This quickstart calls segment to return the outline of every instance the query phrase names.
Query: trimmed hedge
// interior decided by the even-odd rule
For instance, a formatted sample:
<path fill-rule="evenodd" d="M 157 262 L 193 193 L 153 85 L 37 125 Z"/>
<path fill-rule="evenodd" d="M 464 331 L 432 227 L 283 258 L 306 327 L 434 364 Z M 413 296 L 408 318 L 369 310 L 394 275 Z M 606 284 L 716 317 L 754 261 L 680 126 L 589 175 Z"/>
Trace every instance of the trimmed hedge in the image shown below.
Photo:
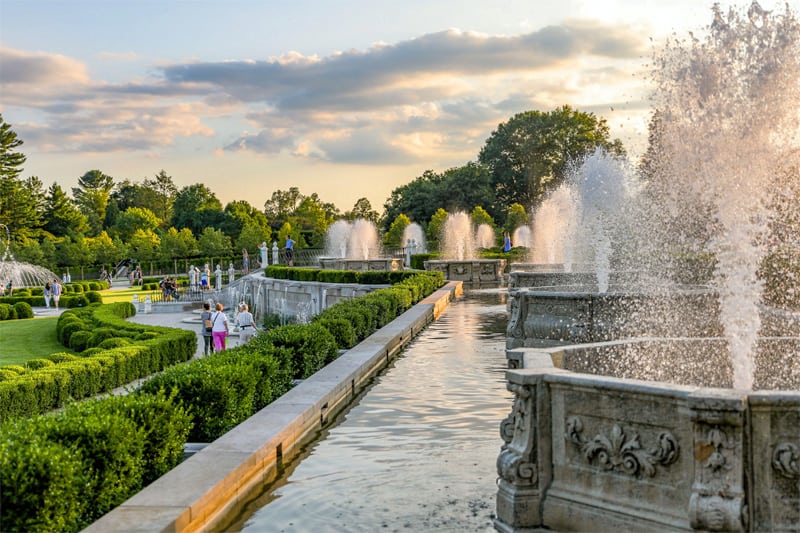
<path fill-rule="evenodd" d="M 20 289 L 14 291 L 14 296 L 4 296 L 0 297 L 0 320 L 7 320 L 19 318 L 33 318 L 32 308 L 29 316 L 18 316 L 4 313 L 2 309 L 7 305 L 16 307 L 17 304 L 24 303 L 29 307 L 45 307 L 45 301 L 41 292 L 37 295 L 30 295 L 27 290 Z M 79 285 L 77 290 L 73 289 L 72 293 L 63 293 L 60 298 L 59 303 L 59 307 L 68 309 L 86 307 L 91 303 L 102 303 L 102 295 L 98 292 L 89 291 L 84 293 L 83 287 Z M 55 304 L 51 300 L 51 305 Z"/>
<path fill-rule="evenodd" d="M 15 378 L 7 376 L 0 383 L 0 420 L 16 417 L 25 417 L 47 412 L 63 405 L 69 398 L 80 399 L 96 395 L 155 373 L 175 364 L 189 360 L 195 354 L 197 339 L 193 331 L 129 323 L 124 319 L 135 314 L 135 307 L 127 301 L 108 305 L 92 304 L 84 308 L 69 310 L 62 313 L 56 327 L 57 338 L 63 344 L 84 357 L 51 359 L 44 363 L 37 362 Z M 155 334 L 141 338 L 137 338 L 144 333 Z M 94 339 L 99 346 L 89 345 Z"/>
<path fill-rule="evenodd" d="M 73 404 L 56 414 L 9 422 L 0 427 L 0 517 L 4 531 L 78 531 L 130 497 L 147 484 L 178 464 L 182 457 L 184 444 L 190 424 L 190 416 L 169 397 L 162 394 L 150 395 L 135 394 Z"/>

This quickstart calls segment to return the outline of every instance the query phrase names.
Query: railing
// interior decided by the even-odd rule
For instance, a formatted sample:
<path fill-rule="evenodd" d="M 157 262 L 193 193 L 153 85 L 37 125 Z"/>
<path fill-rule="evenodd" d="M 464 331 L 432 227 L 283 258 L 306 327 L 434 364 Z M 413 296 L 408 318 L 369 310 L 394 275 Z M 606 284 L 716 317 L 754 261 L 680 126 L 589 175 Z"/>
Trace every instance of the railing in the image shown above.
<path fill-rule="evenodd" d="M 156 303 L 160 303 L 171 302 L 175 303 L 188 302 L 202 302 L 206 300 L 213 294 L 212 290 L 204 290 L 197 288 L 181 287 L 168 293 L 160 289 L 148 292 L 151 302 Z"/>

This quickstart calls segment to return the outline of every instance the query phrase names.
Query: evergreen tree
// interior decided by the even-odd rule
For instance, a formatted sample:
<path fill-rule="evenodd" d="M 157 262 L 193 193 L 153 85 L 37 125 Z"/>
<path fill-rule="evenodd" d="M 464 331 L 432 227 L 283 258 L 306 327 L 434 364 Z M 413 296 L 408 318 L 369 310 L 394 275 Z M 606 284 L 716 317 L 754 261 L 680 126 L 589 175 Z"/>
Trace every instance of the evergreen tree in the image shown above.
<path fill-rule="evenodd" d="M 92 170 L 83 175 L 78 182 L 78 187 L 71 189 L 76 203 L 89 220 L 90 234 L 97 235 L 104 229 L 106 221 L 106 212 L 114 183 L 114 179 L 98 170 Z"/>
<path fill-rule="evenodd" d="M 58 184 L 54 183 L 48 190 L 45 198 L 44 221 L 45 219 L 44 229 L 56 237 L 71 235 L 83 234 L 87 232 L 89 228 L 88 219 L 77 207 Z"/>

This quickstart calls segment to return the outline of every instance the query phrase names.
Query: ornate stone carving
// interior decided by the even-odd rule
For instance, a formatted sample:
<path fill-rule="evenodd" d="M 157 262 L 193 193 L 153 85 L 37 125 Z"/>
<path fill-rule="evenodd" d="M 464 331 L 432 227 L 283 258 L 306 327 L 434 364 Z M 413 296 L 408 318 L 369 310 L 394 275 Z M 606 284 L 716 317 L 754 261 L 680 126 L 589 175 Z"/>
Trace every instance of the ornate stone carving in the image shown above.
<path fill-rule="evenodd" d="M 525 485 L 535 485 L 539 479 L 534 459 L 535 439 L 535 420 L 529 420 L 533 415 L 533 395 L 531 389 L 521 385 L 510 383 L 506 386 L 515 396 L 511 413 L 501 424 L 501 437 L 506 441 L 497 460 L 497 473 L 503 480 L 516 486 Z"/>
<path fill-rule="evenodd" d="M 573 416 L 567 419 L 565 438 L 576 445 L 590 464 L 595 464 L 603 470 L 612 470 L 635 476 L 647 476 L 654 477 L 657 465 L 667 466 L 677 462 L 680 450 L 676 438 L 670 432 L 662 432 L 657 436 L 658 443 L 649 450 L 642 449 L 638 434 L 634 432 L 627 434 L 619 425 L 614 424 L 608 433 L 598 433 L 593 439 L 588 439 L 583 436 L 583 423 L 579 417 Z"/>
<path fill-rule="evenodd" d="M 772 458 L 772 468 L 782 476 L 792 479 L 796 478 L 800 478 L 800 447 L 792 443 L 784 442 L 776 446 Z"/>
<path fill-rule="evenodd" d="M 510 292 L 511 306 L 510 316 L 507 328 L 507 336 L 510 337 L 519 339 L 524 337 L 524 325 L 527 318 L 527 306 L 524 299 L 521 297 L 519 292 Z"/>
<path fill-rule="evenodd" d="M 726 455 L 728 450 L 732 449 L 734 446 L 729 440 L 726 433 L 716 426 L 709 429 L 706 440 L 710 452 L 707 459 L 704 463 L 704 467 L 708 468 L 715 473 L 722 470 L 729 471 L 732 467 L 728 462 Z"/>

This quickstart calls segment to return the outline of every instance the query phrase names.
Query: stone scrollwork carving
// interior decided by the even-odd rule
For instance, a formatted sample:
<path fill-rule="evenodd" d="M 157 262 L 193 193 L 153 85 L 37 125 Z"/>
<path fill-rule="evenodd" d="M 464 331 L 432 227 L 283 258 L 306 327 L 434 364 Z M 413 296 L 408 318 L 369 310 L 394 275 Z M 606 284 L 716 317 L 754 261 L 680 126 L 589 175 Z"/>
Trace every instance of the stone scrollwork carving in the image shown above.
<path fill-rule="evenodd" d="M 728 470 L 732 467 L 728 463 L 727 459 L 724 451 L 733 447 L 725 433 L 717 427 L 710 429 L 706 440 L 713 450 L 706 461 L 704 466 L 715 472 L 722 470 Z"/>
<path fill-rule="evenodd" d="M 524 338 L 524 324 L 527 317 L 527 306 L 523 297 L 522 299 L 518 291 L 512 291 L 510 295 L 511 301 L 511 309 L 510 316 L 507 328 L 507 336 L 515 338 Z"/>
<path fill-rule="evenodd" d="M 533 460 L 535 425 L 529 418 L 533 411 L 533 395 L 530 389 L 521 385 L 509 383 L 507 387 L 515 396 L 511 414 L 501 423 L 500 429 L 502 437 L 505 443 L 497 460 L 497 471 L 500 478 L 514 485 L 535 485 L 538 478 L 536 466 Z"/>
<path fill-rule="evenodd" d="M 637 433 L 633 432 L 626 433 L 621 426 L 614 423 L 609 432 L 602 432 L 590 439 L 583 436 L 583 423 L 579 417 L 574 416 L 567 418 L 565 438 L 577 446 L 588 462 L 608 471 L 616 471 L 635 476 L 645 476 L 654 477 L 657 465 L 667 466 L 676 462 L 679 456 L 679 446 L 676 438 L 670 432 L 662 432 L 658 435 L 657 444 L 650 450 L 643 449 Z"/>
<path fill-rule="evenodd" d="M 772 460 L 772 466 L 780 475 L 791 479 L 800 478 L 800 447 L 792 443 L 786 442 L 777 445 L 773 453 Z"/>

